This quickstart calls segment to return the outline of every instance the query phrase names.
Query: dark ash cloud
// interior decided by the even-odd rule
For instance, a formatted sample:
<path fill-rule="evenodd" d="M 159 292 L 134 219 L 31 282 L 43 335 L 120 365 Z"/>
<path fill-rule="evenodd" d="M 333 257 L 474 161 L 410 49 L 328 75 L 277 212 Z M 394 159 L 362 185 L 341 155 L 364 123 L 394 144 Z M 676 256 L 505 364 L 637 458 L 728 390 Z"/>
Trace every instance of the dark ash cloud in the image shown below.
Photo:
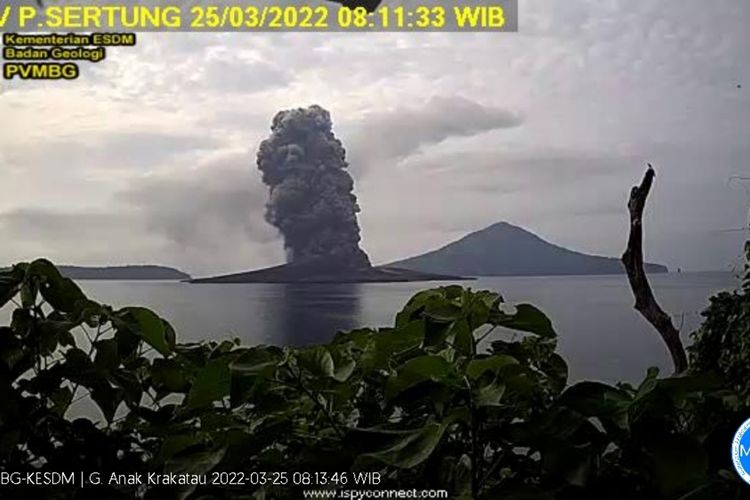
<path fill-rule="evenodd" d="M 257 162 L 264 183 L 270 188 L 265 217 L 268 222 L 281 231 L 290 262 L 314 259 L 323 259 L 346 268 L 370 267 L 369 258 L 359 246 L 360 232 L 356 214 L 360 211 L 354 191 L 354 181 L 346 169 L 345 151 L 342 144 L 333 133 L 330 113 L 318 105 L 278 112 L 273 119 L 270 137 L 262 141 L 258 149 Z"/>

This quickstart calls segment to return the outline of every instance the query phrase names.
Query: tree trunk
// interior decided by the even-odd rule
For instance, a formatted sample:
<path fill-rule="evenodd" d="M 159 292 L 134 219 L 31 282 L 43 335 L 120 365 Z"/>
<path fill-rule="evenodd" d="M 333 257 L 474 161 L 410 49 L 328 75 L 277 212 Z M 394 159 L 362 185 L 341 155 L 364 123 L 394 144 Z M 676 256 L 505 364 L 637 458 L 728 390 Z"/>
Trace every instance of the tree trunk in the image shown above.
<path fill-rule="evenodd" d="M 626 250 L 622 256 L 622 259 L 635 300 L 635 308 L 660 334 L 668 349 L 673 362 L 675 373 L 683 373 L 688 367 L 687 356 L 678 331 L 674 326 L 670 318 L 659 305 L 654 296 L 644 269 L 642 241 L 643 237 L 642 222 L 644 207 L 656 173 L 650 163 L 648 168 L 640 185 L 632 188 L 628 205 L 630 217 L 630 232 Z"/>

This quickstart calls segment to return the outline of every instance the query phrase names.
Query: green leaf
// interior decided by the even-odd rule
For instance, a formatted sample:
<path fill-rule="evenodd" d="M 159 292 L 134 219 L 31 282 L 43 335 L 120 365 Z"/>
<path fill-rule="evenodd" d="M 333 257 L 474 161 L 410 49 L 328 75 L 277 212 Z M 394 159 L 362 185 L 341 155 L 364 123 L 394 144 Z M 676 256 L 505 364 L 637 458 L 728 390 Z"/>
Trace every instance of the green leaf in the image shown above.
<path fill-rule="evenodd" d="M 14 297 L 18 294 L 25 272 L 21 266 L 14 266 L 13 268 L 0 271 L 0 308 L 6 305 Z"/>
<path fill-rule="evenodd" d="M 143 388 L 135 372 L 124 369 L 114 370 L 111 376 L 112 383 L 121 389 L 123 393 L 123 397 L 126 403 L 131 407 L 140 404 L 143 392 Z"/>
<path fill-rule="evenodd" d="M 353 360 L 349 360 L 336 367 L 333 377 L 336 381 L 341 382 L 345 382 L 352 374 L 356 368 L 356 364 Z"/>
<path fill-rule="evenodd" d="M 96 328 L 103 325 L 108 322 L 111 314 L 111 308 L 88 299 L 83 299 L 77 302 L 74 320 L 76 324 L 86 323 L 91 328 Z"/>
<path fill-rule="evenodd" d="M 331 378 L 342 383 L 349 379 L 356 367 L 355 361 L 342 349 L 337 349 L 331 346 L 329 351 L 334 361 L 334 372 Z"/>
<path fill-rule="evenodd" d="M 73 335 L 70 331 L 64 331 L 59 333 L 59 337 L 58 341 L 61 346 L 68 346 L 75 347 L 76 345 L 75 339 Z"/>
<path fill-rule="evenodd" d="M 453 482 L 455 490 L 454 498 L 457 500 L 473 500 L 472 495 L 472 463 L 470 458 L 467 454 L 463 454 L 459 459 L 452 469 L 453 475 Z"/>
<path fill-rule="evenodd" d="M 157 457 L 157 462 L 162 463 L 171 459 L 177 455 L 194 446 L 202 444 L 204 442 L 205 436 L 201 433 L 193 433 L 189 434 L 181 434 L 169 436 L 164 439 Z"/>
<path fill-rule="evenodd" d="M 396 328 L 401 327 L 415 320 L 423 318 L 420 313 L 425 310 L 424 309 L 427 302 L 432 299 L 440 300 L 442 299 L 441 294 L 436 288 L 419 292 L 413 296 L 396 316 L 395 324 Z"/>
<path fill-rule="evenodd" d="M 626 416 L 629 406 L 632 401 L 631 396 L 624 391 L 602 383 L 585 381 L 578 383 L 567 389 L 560 397 L 560 403 L 588 417 L 611 418 L 619 427 L 624 428 L 627 424 Z"/>
<path fill-rule="evenodd" d="M 475 293 L 478 300 L 486 306 L 489 310 L 496 308 L 498 304 L 503 302 L 503 297 L 499 293 L 492 291 L 486 290 L 482 290 Z"/>
<path fill-rule="evenodd" d="M 647 371 L 647 375 L 643 382 L 639 386 L 636 394 L 635 399 L 640 399 L 655 389 L 657 385 L 657 379 L 659 372 L 659 368 L 655 367 L 649 367 Z"/>
<path fill-rule="evenodd" d="M 466 373 L 471 379 L 477 379 L 486 372 L 489 371 L 496 373 L 503 367 L 513 364 L 518 364 L 518 360 L 512 356 L 500 354 L 491 356 L 473 359 L 467 366 Z"/>
<path fill-rule="evenodd" d="M 447 301 L 441 297 L 434 297 L 425 304 L 423 315 L 432 320 L 449 323 L 460 319 L 464 314 L 461 307 L 453 303 Z"/>
<path fill-rule="evenodd" d="M 53 404 L 51 410 L 59 416 L 62 416 L 70 405 L 72 401 L 73 395 L 72 391 L 66 387 L 60 387 L 49 396 L 50 400 Z"/>
<path fill-rule="evenodd" d="M 175 393 L 180 393 L 189 390 L 190 385 L 183 367 L 178 363 L 171 359 L 157 359 L 154 360 L 151 374 L 153 386 L 158 390 L 164 390 Z"/>
<path fill-rule="evenodd" d="M 500 382 L 491 382 L 491 383 L 480 385 L 474 392 L 474 401 L 475 405 L 480 407 L 491 406 L 497 406 L 505 393 L 506 385 Z"/>
<path fill-rule="evenodd" d="M 12 430 L 9 429 L 0 434 L 0 458 L 7 459 L 12 453 L 16 452 L 19 442 L 21 438 L 21 432 Z"/>
<path fill-rule="evenodd" d="M 81 376 L 84 376 L 90 372 L 95 371 L 94 365 L 86 352 L 78 348 L 72 348 L 65 352 L 64 356 L 66 360 L 65 367 L 69 377 L 75 377 L 79 381 Z"/>
<path fill-rule="evenodd" d="M 658 488 L 665 497 L 670 498 L 681 493 L 685 493 L 696 487 L 700 482 L 705 480 L 709 464 L 708 455 L 698 442 L 689 437 L 681 435 L 669 435 L 665 434 L 648 440 L 645 444 L 645 452 L 648 461 L 647 465 L 654 476 Z"/>
<path fill-rule="evenodd" d="M 2 367 L 9 371 L 15 371 L 16 366 L 24 359 L 25 353 L 24 349 L 19 345 L 9 345 L 0 348 L 0 360 L 4 366 Z"/>
<path fill-rule="evenodd" d="M 164 337 L 168 348 L 170 352 L 174 351 L 176 344 L 176 333 L 170 323 L 163 319 L 162 320 L 164 331 Z"/>
<path fill-rule="evenodd" d="M 282 360 L 282 351 L 276 347 L 264 347 L 249 348 L 230 364 L 231 378 L 231 388 L 230 395 L 232 407 L 240 406 L 252 396 L 257 387 L 261 387 L 264 382 L 273 379 Z"/>
<path fill-rule="evenodd" d="M 585 487 L 594 468 L 597 458 L 596 450 L 590 445 L 582 445 L 574 446 L 572 443 L 565 441 L 556 442 L 554 438 L 547 441 L 546 445 L 542 452 L 542 458 L 545 469 L 552 472 L 556 475 L 564 478 L 569 484 L 580 487 Z"/>
<path fill-rule="evenodd" d="M 459 353 L 469 356 L 473 356 L 476 351 L 476 345 L 472 330 L 469 325 L 468 321 L 465 319 L 459 319 L 452 324 L 448 332 L 448 339 Z"/>
<path fill-rule="evenodd" d="M 118 346 L 118 353 L 122 359 L 131 359 L 137 356 L 139 346 L 141 346 L 142 341 L 142 337 L 135 333 L 127 323 L 120 320 L 115 319 L 114 322 L 116 329 L 114 337 L 116 339 Z"/>
<path fill-rule="evenodd" d="M 693 375 L 668 377 L 657 381 L 657 387 L 661 388 L 673 393 L 693 393 L 720 390 L 723 386 L 722 380 L 714 374 L 709 374 L 699 373 L 701 374 Z"/>
<path fill-rule="evenodd" d="M 34 280 L 30 280 L 23 283 L 21 287 L 21 301 L 22 307 L 27 308 L 33 307 L 36 303 L 36 299 L 38 291 L 38 283 Z"/>
<path fill-rule="evenodd" d="M 245 375 L 259 375 L 264 373 L 270 376 L 281 361 L 281 352 L 278 348 L 256 347 L 247 350 L 234 361 L 230 365 L 230 369 L 234 372 Z"/>
<path fill-rule="evenodd" d="M 91 392 L 91 397 L 99 407 L 107 421 L 112 422 L 118 407 L 123 400 L 124 392 L 122 389 L 109 387 L 107 383 L 107 386 L 103 386 L 97 385 Z"/>
<path fill-rule="evenodd" d="M 393 355 L 411 350 L 420 346 L 424 340 L 425 334 L 425 320 L 419 319 L 408 323 L 400 327 L 377 332 L 373 335 L 375 350 L 378 354 L 383 356 L 387 359 Z"/>
<path fill-rule="evenodd" d="M 134 333 L 141 337 L 144 341 L 155 349 L 164 356 L 167 356 L 172 352 L 167 337 L 167 330 L 165 327 L 165 322 L 151 310 L 141 307 L 126 307 L 121 310 L 125 317 L 129 319 L 129 325 Z"/>
<path fill-rule="evenodd" d="M 221 400 L 230 393 L 231 379 L 231 375 L 227 360 L 219 358 L 209 361 L 205 367 L 200 370 L 187 396 L 187 406 L 192 409 L 210 405 L 215 401 Z"/>
<path fill-rule="evenodd" d="M 40 293 L 47 303 L 54 308 L 60 311 L 68 313 L 73 313 L 77 312 L 80 306 L 87 300 L 85 295 L 77 285 L 71 280 L 62 276 L 58 269 L 50 262 L 45 259 L 38 259 L 31 263 L 26 270 L 26 279 L 30 280 L 35 278 L 39 279 L 40 285 Z"/>
<path fill-rule="evenodd" d="M 426 424 L 423 428 L 407 433 L 399 440 L 394 444 L 383 450 L 373 453 L 365 454 L 365 456 L 371 457 L 393 466 L 401 468 L 411 468 L 416 466 L 428 459 L 440 442 L 447 427 L 444 423 L 433 423 Z"/>
<path fill-rule="evenodd" d="M 386 382 L 385 393 L 386 397 L 392 398 L 404 391 L 420 383 L 428 381 L 450 383 L 455 381 L 455 374 L 450 363 L 443 357 L 436 355 L 426 355 L 411 359 L 399 367 L 396 374 L 392 375 Z"/>
<path fill-rule="evenodd" d="M 335 367 L 333 358 L 327 348 L 320 346 L 314 346 L 316 347 L 305 349 L 297 355 L 300 367 L 308 371 L 314 375 L 329 378 L 334 377 Z"/>
<path fill-rule="evenodd" d="M 328 378 L 341 382 L 346 381 L 351 375 L 356 367 L 356 363 L 346 351 L 338 345 L 328 347 L 320 346 L 306 349 L 298 353 L 297 357 L 300 367 L 301 367 L 317 377 Z"/>
<path fill-rule="evenodd" d="M 563 357 L 556 353 L 553 353 L 543 364 L 542 370 L 549 375 L 551 384 L 557 393 L 558 393 L 564 390 L 567 384 L 568 376 L 568 367 L 566 362 Z"/>
<path fill-rule="evenodd" d="M 507 315 L 501 312 L 493 315 L 492 319 L 494 324 L 515 330 L 533 333 L 542 337 L 549 338 L 553 338 L 557 336 L 549 319 L 543 312 L 534 306 L 529 304 L 520 304 L 515 306 L 517 311 L 512 315 Z"/>
<path fill-rule="evenodd" d="M 114 338 L 97 341 L 95 344 L 95 356 L 94 363 L 98 369 L 111 370 L 120 365 L 120 359 L 118 355 L 118 347 L 117 342 Z"/>

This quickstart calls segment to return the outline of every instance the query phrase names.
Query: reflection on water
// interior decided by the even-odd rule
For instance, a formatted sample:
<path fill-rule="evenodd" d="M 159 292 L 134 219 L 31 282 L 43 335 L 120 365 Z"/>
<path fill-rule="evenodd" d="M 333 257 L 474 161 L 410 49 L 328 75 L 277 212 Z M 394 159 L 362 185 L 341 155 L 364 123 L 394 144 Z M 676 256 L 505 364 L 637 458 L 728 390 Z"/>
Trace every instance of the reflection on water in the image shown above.
<path fill-rule="evenodd" d="M 361 284 L 290 284 L 288 285 L 279 285 L 277 300 L 272 300 L 269 306 L 276 309 L 273 314 L 276 323 L 274 343 L 285 345 L 303 345 L 328 342 L 336 332 L 350 330 L 357 327 L 361 311 Z"/>
<path fill-rule="evenodd" d="M 423 289 L 447 283 L 297 284 L 191 284 L 172 282 L 81 281 L 81 286 L 92 298 L 112 306 L 140 305 L 152 308 L 172 323 L 181 342 L 239 337 L 244 345 L 268 344 L 281 345 L 287 344 L 300 345 L 330 341 L 337 331 L 369 326 L 376 327 L 392 325 L 395 314 L 413 294 Z M 660 338 L 633 307 L 632 293 L 624 275 L 610 276 L 511 277 L 485 277 L 464 285 L 477 289 L 487 289 L 499 292 L 510 302 L 529 302 L 539 307 L 550 317 L 559 336 L 559 350 L 568 361 L 572 380 L 595 379 L 611 382 L 619 380 L 641 381 L 648 366 L 670 367 L 668 354 Z M 737 280 L 727 273 L 683 273 L 652 275 L 652 284 L 659 301 L 680 329 L 683 339 L 688 343 L 690 334 L 701 322 L 700 312 L 708 305 L 708 297 L 720 290 L 728 290 L 737 286 Z M 0 325 L 9 321 L 10 307 L 0 309 Z"/>

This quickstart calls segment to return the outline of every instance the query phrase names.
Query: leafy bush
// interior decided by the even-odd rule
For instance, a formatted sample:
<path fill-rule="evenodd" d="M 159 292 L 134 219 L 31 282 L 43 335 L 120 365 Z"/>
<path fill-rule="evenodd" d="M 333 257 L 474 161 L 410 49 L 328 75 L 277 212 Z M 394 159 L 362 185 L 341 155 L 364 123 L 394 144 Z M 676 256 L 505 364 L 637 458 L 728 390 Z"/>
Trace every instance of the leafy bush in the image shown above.
<path fill-rule="evenodd" d="M 705 319 L 701 326 L 693 335 L 693 344 L 690 349 L 691 366 L 694 371 L 703 372 L 713 372 L 721 375 L 731 389 L 737 392 L 738 398 L 733 408 L 747 410 L 750 406 L 750 272 L 746 265 L 746 273 L 743 279 L 742 289 L 734 292 L 722 292 L 711 298 L 709 308 L 702 313 Z M 747 258 L 750 262 L 750 242 L 744 247 Z"/>
<path fill-rule="evenodd" d="M 393 327 L 339 333 L 329 344 L 300 348 L 265 346 L 243 347 L 236 341 L 179 344 L 169 323 L 148 309 L 129 307 L 116 310 L 90 300 L 48 261 L 40 260 L 0 273 L 0 306 L 15 302 L 11 325 L 0 329 L 0 471 L 65 470 L 191 474 L 269 471 L 267 476 L 254 475 L 253 485 L 188 485 L 173 487 L 102 486 L 81 490 L 4 490 L 19 498 L 73 498 L 96 491 L 100 498 L 300 498 L 301 486 L 318 487 L 321 479 L 308 473 L 327 472 L 328 487 L 354 487 L 351 474 L 358 471 L 379 472 L 382 488 L 446 488 L 454 498 L 678 498 L 685 499 L 741 497 L 741 483 L 729 470 L 729 442 L 718 442 L 693 417 L 706 408 L 731 398 L 712 377 L 701 375 L 660 379 L 653 368 L 639 387 L 583 382 L 568 386 L 566 362 L 555 352 L 556 334 L 549 319 L 531 304 L 507 305 L 499 294 L 450 286 L 419 292 L 398 313 Z M 72 403 L 82 398 L 89 398 L 101 412 L 101 420 L 70 417 Z"/>

